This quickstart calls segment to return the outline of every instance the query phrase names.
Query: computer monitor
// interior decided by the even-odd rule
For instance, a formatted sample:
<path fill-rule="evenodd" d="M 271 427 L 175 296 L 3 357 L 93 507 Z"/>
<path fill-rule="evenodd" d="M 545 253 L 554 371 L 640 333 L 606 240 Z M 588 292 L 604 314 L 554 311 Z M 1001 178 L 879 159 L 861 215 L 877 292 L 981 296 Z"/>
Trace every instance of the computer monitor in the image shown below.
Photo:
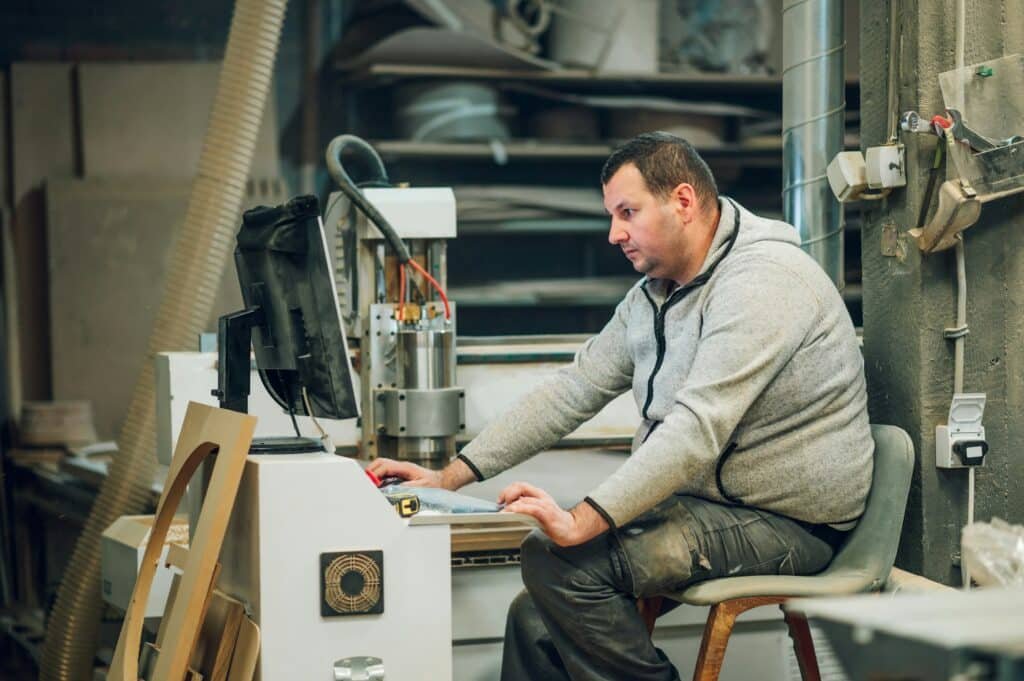
<path fill-rule="evenodd" d="M 235 261 L 246 309 L 219 318 L 219 362 L 217 395 L 222 407 L 247 412 L 250 374 L 249 349 L 251 343 L 261 381 L 275 401 L 290 413 L 337 419 L 357 417 L 360 409 L 354 393 L 354 378 L 317 200 L 315 196 L 300 196 L 279 207 L 258 207 L 245 212 L 237 238 Z"/>

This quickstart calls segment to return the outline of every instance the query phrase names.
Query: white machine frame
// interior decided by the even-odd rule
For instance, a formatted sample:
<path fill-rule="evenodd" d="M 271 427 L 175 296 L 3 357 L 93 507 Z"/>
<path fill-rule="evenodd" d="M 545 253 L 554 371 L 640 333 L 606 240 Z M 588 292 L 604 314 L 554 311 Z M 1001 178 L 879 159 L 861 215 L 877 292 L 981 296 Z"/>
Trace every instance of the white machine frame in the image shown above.
<path fill-rule="evenodd" d="M 332 679 L 336 663 L 350 657 L 375 657 L 382 660 L 386 679 L 398 681 L 430 678 L 446 679 L 452 676 L 450 534 L 446 525 L 416 526 L 401 518 L 353 460 L 324 453 L 280 456 L 250 454 L 221 555 L 220 589 L 245 602 L 261 631 L 262 647 L 257 678 L 266 680 L 305 679 Z M 322 617 L 320 608 L 321 590 L 320 557 L 323 552 L 382 550 L 383 554 L 383 613 Z"/>
<path fill-rule="evenodd" d="M 258 681 L 283 681 L 293 678 L 333 678 L 325 660 L 375 654 L 383 660 L 387 680 L 488 681 L 498 679 L 507 607 L 522 587 L 518 564 L 451 568 L 449 525 L 419 526 L 401 519 L 360 476 L 359 465 L 351 459 L 323 454 L 288 461 L 251 455 L 222 555 L 226 562 L 221 582 L 228 590 L 250 602 L 252 611 L 271 628 L 264 631 L 262 650 L 265 663 L 257 671 Z M 317 563 L 301 560 L 287 569 L 277 566 L 288 554 L 313 553 L 314 539 L 330 550 L 384 549 L 385 555 L 385 615 L 358 616 L 339 626 L 319 618 Z M 564 449 L 545 452 L 510 471 L 461 491 L 491 500 L 507 483 L 525 479 L 549 491 L 563 507 L 569 507 L 623 463 L 625 451 Z M 785 627 L 775 609 L 763 608 L 749 612 L 737 626 L 721 677 L 722 681 L 750 681 L 773 678 L 797 681 L 799 674 Z M 458 366 L 458 382 L 467 389 L 467 440 L 518 398 L 563 364 L 552 360 L 529 363 L 498 364 L 470 363 Z M 170 451 L 188 400 L 215 403 L 209 389 L 217 383 L 215 353 L 164 353 L 157 356 L 158 451 Z M 684 674 L 694 665 L 708 609 L 683 605 L 658 620 L 654 640 Z M 568 438 L 572 441 L 630 437 L 639 418 L 632 396 L 626 393 Z M 268 397 L 254 372 L 249 411 L 258 416 L 257 437 L 290 433 L 290 418 Z M 421 624 L 427 612 L 433 650 L 409 677 L 403 663 L 393 662 L 395 650 L 412 659 L 423 639 L 415 626 L 404 622 L 390 628 L 391 617 L 405 619 L 411 611 Z M 332 651 L 317 658 L 315 674 L 304 677 L 297 666 L 278 666 L 278 660 L 295 660 L 311 641 Z M 360 431 L 352 421 L 320 421 L 339 446 L 356 445 Z M 269 619 L 289 616 L 294 607 L 299 626 L 274 625 Z M 824 669 L 830 659 L 827 644 L 818 640 L 818 655 Z M 315 430 L 307 417 L 299 417 L 300 428 L 308 434 Z M 541 355 L 554 349 L 538 341 L 530 350 Z M 253 556 L 253 546 L 272 547 L 264 558 Z M 463 348 L 462 352 L 493 354 L 493 348 Z M 299 633 L 323 626 L 331 635 Z M 268 502 L 268 510 L 254 510 L 261 498 Z M 399 569 L 413 555 L 412 569 Z M 310 517 L 322 521 L 307 531 Z M 293 588 L 290 580 L 307 582 Z"/>

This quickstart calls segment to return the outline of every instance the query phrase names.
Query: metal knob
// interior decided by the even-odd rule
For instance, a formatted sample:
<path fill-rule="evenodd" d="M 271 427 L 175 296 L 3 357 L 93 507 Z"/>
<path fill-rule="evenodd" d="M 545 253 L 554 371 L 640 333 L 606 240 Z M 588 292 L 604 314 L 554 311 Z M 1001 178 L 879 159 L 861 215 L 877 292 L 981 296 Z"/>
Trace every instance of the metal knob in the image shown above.
<path fill-rule="evenodd" d="M 380 658 L 372 657 L 352 657 L 339 660 L 334 663 L 334 681 L 383 681 L 385 677 L 383 662 Z"/>
<path fill-rule="evenodd" d="M 930 122 L 922 119 L 916 111 L 905 111 L 900 118 L 900 127 L 903 131 L 915 133 L 928 133 L 932 132 Z"/>

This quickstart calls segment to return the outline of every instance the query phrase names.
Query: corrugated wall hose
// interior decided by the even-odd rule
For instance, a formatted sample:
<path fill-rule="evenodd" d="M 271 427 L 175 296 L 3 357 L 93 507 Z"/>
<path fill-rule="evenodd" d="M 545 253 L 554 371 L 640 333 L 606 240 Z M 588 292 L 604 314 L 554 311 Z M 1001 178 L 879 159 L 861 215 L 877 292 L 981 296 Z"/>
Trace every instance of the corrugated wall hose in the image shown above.
<path fill-rule="evenodd" d="M 46 681 L 56 680 L 79 681 L 93 678 L 92 664 L 101 607 L 100 562 L 100 535 L 118 516 L 144 512 L 155 470 L 155 403 L 153 358 L 158 351 L 191 349 L 208 322 L 220 279 L 230 259 L 258 131 L 270 87 L 287 0 L 237 0 L 217 92 L 181 235 L 173 247 L 166 284 L 143 364 L 118 441 L 120 450 L 100 491 L 66 569 L 48 625 L 41 660 L 40 678 Z"/>

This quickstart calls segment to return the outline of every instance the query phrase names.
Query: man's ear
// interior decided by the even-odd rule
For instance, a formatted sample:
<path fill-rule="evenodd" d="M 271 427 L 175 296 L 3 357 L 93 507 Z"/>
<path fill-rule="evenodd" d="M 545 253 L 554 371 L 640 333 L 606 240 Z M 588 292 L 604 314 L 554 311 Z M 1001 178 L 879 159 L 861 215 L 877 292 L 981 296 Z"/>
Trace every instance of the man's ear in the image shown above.
<path fill-rule="evenodd" d="M 670 197 L 674 208 L 686 224 L 691 221 L 697 212 L 697 198 L 695 189 L 691 184 L 683 182 L 677 185 L 672 191 Z"/>

